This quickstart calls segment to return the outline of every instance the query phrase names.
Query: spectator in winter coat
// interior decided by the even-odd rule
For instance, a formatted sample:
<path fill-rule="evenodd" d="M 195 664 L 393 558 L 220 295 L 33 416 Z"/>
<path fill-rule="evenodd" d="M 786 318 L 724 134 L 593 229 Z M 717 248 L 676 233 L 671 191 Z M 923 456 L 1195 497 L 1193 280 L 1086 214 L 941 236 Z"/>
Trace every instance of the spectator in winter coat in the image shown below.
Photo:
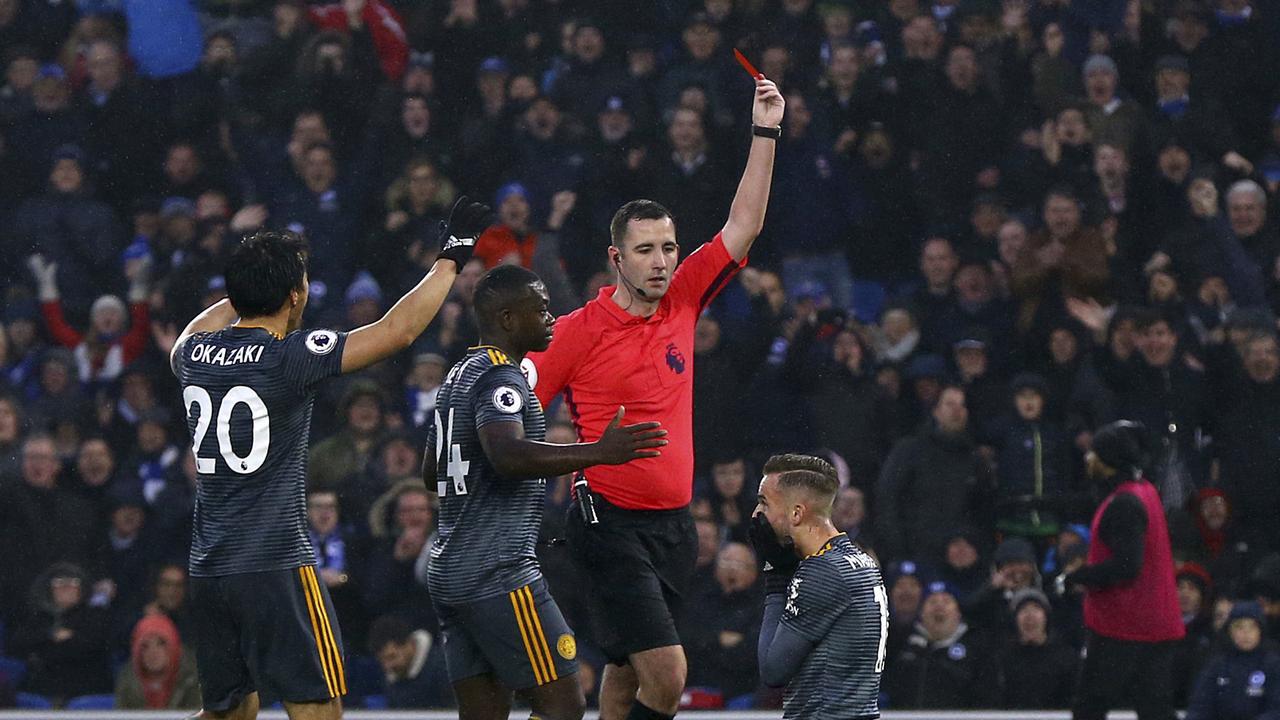
<path fill-rule="evenodd" d="M 728 699 L 752 692 L 758 685 L 754 656 L 761 619 L 761 593 L 757 583 L 756 558 L 749 546 L 731 541 L 721 548 L 716 559 L 714 585 L 708 588 L 705 594 L 695 600 L 686 616 L 685 629 L 682 633 L 690 659 L 690 685 L 715 687 Z"/>
<path fill-rule="evenodd" d="M 1028 373 L 1016 376 L 1011 384 L 1014 412 L 993 423 L 988 430 L 989 442 L 994 447 L 997 482 L 996 505 L 997 529 L 1004 533 L 1030 538 L 1043 538 L 1057 534 L 1061 528 L 1073 489 L 1072 452 L 1070 441 L 1061 427 L 1043 417 L 1049 388 L 1041 376 Z"/>
<path fill-rule="evenodd" d="M 1213 643 L 1214 632 L 1212 624 L 1213 594 L 1214 586 L 1207 570 L 1195 562 L 1182 563 L 1176 575 L 1179 605 L 1186 634 L 1177 644 L 1173 659 L 1173 682 L 1176 707 L 1185 707 L 1204 662 L 1208 659 Z"/>
<path fill-rule="evenodd" d="M 26 691 L 50 697 L 58 705 L 75 696 L 110 692 L 111 686 L 108 639 L 109 623 L 104 610 L 89 603 L 90 578 L 80 567 L 67 563 L 57 563 L 45 570 L 32 586 L 31 595 L 32 611 L 15 627 L 9 652 L 26 660 L 30 674 L 23 687 Z"/>
<path fill-rule="evenodd" d="M 989 579 L 964 605 L 965 615 L 972 623 L 992 637 L 1002 639 L 1008 636 L 1014 629 L 1014 608 L 1011 602 L 1018 593 L 1030 589 L 1038 589 L 1040 585 L 1035 549 L 1028 540 L 1018 537 L 1007 537 L 996 550 L 992 557 L 992 571 Z"/>
<path fill-rule="evenodd" d="M 889 455 L 880 476 L 877 496 L 878 508 L 877 532 L 883 557 L 896 559 L 913 558 L 940 559 L 947 537 L 967 524 L 980 524 L 982 509 L 992 490 L 993 480 L 988 464 L 978 455 L 969 434 L 969 419 L 964 391 L 952 385 L 942 390 L 929 422 L 917 435 L 900 440 Z"/>
<path fill-rule="evenodd" d="M 39 252 L 44 258 L 62 269 L 61 297 L 64 311 L 73 325 L 81 325 L 88 319 L 91 304 L 101 295 L 115 289 L 112 275 L 102 271 L 113 266 L 117 258 L 122 231 L 110 207 L 94 198 L 88 188 L 84 155 L 76 146 L 64 146 L 55 152 L 48 177 L 49 189 L 46 194 L 26 200 L 15 210 L 5 255 L 13 267 L 20 265 L 32 252 Z"/>
<path fill-rule="evenodd" d="M 930 587 L 914 630 L 903 647 L 889 661 L 884 681 L 890 707 L 897 709 L 964 708 L 993 707 L 997 704 L 998 688 L 992 675 L 992 659 L 984 642 L 964 621 L 955 598 L 941 582 Z"/>
<path fill-rule="evenodd" d="M 193 654 L 182 646 L 177 629 L 167 617 L 161 614 L 145 615 L 133 628 L 129 664 L 119 672 L 115 695 L 115 708 L 136 710 L 195 709 L 201 707 L 200 688 L 196 674 L 196 666 Z"/>
<path fill-rule="evenodd" d="M 1028 588 L 1016 592 L 1008 603 L 1016 624 L 1016 638 L 1007 644 L 999 654 L 998 660 L 1002 707 L 1010 709 L 1062 709 L 1070 706 L 1076 678 L 1077 652 L 1052 634 L 1050 624 L 1051 606 L 1047 597 L 1039 589 Z"/>
<path fill-rule="evenodd" d="M 392 82 L 398 81 L 408 65 L 409 49 L 406 34 L 400 17 L 390 4 L 377 0 L 351 0 L 346 2 L 312 6 L 307 9 L 309 19 L 313 25 L 322 30 L 338 31 L 353 37 L 358 42 L 372 42 L 383 75 Z"/>
<path fill-rule="evenodd" d="M 370 629 L 369 650 L 378 661 L 385 676 L 387 704 L 390 709 L 450 708 L 455 705 L 453 694 L 447 680 L 443 645 L 436 636 L 424 629 L 415 630 L 405 619 L 395 615 L 386 615 L 374 621 Z"/>
<path fill-rule="evenodd" d="M 1263 643 L 1265 620 L 1260 607 L 1254 602 L 1238 602 L 1231 610 L 1228 628 L 1230 643 L 1225 650 L 1213 657 L 1200 675 L 1187 710 L 1186 720 L 1275 720 L 1280 717 L 1280 690 L 1275 679 L 1280 678 L 1280 655 Z"/>

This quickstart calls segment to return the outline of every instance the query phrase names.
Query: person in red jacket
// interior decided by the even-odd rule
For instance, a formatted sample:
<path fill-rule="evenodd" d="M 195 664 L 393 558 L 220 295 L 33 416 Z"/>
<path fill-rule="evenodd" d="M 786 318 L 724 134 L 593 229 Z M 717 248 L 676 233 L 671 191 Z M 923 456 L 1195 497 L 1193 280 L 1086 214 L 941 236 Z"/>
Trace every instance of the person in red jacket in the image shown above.
<path fill-rule="evenodd" d="M 391 6 L 381 0 L 343 0 L 337 3 L 308 7 L 308 17 L 312 24 L 320 29 L 351 33 L 369 32 L 383 73 L 391 82 L 398 82 L 408 65 L 409 49 L 407 38 L 401 18 Z"/>
<path fill-rule="evenodd" d="M 1109 709 L 1131 700 L 1140 720 L 1170 720 L 1174 719 L 1172 669 L 1176 641 L 1185 635 L 1179 607 L 1169 534 L 1158 490 L 1144 476 L 1146 429 L 1139 423 L 1121 420 L 1099 428 L 1086 459 L 1089 476 L 1109 492 L 1095 513 L 1091 528 L 1093 540 L 1083 567 L 1079 561 L 1058 579 L 1058 590 L 1071 586 L 1084 587 L 1084 617 L 1089 634 L 1073 720 L 1104 720 Z"/>
<path fill-rule="evenodd" d="M 83 334 L 65 320 L 56 278 L 58 265 L 37 254 L 28 258 L 28 264 L 36 280 L 41 309 L 50 337 L 58 344 L 70 349 L 74 354 L 80 381 L 84 383 L 112 382 L 119 378 L 125 368 L 145 352 L 150 336 L 150 318 L 147 298 L 149 289 L 150 257 L 135 258 L 127 261 L 125 271 L 129 284 L 127 314 L 125 302 L 115 295 L 101 295 L 91 306 L 89 331 Z"/>

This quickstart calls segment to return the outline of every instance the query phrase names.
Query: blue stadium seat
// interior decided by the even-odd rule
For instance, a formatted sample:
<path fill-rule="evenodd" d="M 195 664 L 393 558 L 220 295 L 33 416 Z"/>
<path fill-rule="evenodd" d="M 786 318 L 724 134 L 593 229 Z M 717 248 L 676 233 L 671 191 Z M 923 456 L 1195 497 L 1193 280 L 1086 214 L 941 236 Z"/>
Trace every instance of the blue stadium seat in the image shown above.
<path fill-rule="evenodd" d="M 724 709 L 729 710 L 735 710 L 742 711 L 754 709 L 755 697 L 753 693 L 749 693 L 738 696 L 728 699 L 725 704 Z"/>
<path fill-rule="evenodd" d="M 107 710 L 114 709 L 115 702 L 112 694 L 103 694 L 101 695 L 88 695 L 75 697 L 69 700 L 64 708 L 67 710 Z"/>
<path fill-rule="evenodd" d="M 40 710 L 51 709 L 53 708 L 52 702 L 47 698 L 43 696 L 30 693 L 17 693 L 16 698 L 16 707 L 19 709 Z"/>
<path fill-rule="evenodd" d="M 388 702 L 386 696 L 378 694 L 379 695 L 369 695 L 364 698 L 363 705 L 365 709 L 372 710 L 384 710 L 388 709 Z"/>
<path fill-rule="evenodd" d="M 12 686 L 16 686 L 20 685 L 26 675 L 27 668 L 25 663 L 19 659 L 0 656 L 0 678 L 6 679 Z"/>

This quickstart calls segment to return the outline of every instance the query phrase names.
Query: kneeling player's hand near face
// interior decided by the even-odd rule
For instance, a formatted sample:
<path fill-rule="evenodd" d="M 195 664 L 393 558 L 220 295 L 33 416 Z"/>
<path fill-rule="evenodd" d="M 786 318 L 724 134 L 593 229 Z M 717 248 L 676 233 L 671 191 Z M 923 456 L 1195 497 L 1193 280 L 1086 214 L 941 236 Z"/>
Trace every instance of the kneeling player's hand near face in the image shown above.
<path fill-rule="evenodd" d="M 623 464 L 635 459 L 657 457 L 661 454 L 660 448 L 667 445 L 666 430 L 661 429 L 659 422 L 646 422 L 628 425 L 620 425 L 625 413 L 625 407 L 619 407 L 618 412 L 596 443 L 604 459 L 603 464 L 614 465 Z"/>

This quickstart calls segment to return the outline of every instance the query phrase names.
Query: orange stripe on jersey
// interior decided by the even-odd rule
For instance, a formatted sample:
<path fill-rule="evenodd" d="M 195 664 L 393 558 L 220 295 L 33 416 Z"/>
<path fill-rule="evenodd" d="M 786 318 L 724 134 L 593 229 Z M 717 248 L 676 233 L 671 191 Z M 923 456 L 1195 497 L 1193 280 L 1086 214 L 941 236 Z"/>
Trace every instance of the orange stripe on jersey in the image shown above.
<path fill-rule="evenodd" d="M 318 626 L 314 604 L 312 600 L 311 589 L 306 573 L 307 567 L 299 567 L 299 574 L 304 593 L 308 613 L 316 642 L 317 652 L 328 689 L 331 697 L 336 697 L 336 691 L 335 684 L 331 676 L 326 653 L 322 645 L 321 634 Z"/>
<path fill-rule="evenodd" d="M 551 680 L 557 680 L 558 676 L 552 655 L 537 613 L 536 608 L 530 586 L 526 585 L 521 590 L 526 602 L 528 611 L 533 620 L 537 633 L 537 638 L 550 675 Z"/>
<path fill-rule="evenodd" d="M 548 682 L 535 655 L 534 647 L 530 640 L 530 633 L 526 626 L 517 590 L 508 594 L 510 598 L 520 634 L 535 676 L 535 683 L 540 686 Z"/>

